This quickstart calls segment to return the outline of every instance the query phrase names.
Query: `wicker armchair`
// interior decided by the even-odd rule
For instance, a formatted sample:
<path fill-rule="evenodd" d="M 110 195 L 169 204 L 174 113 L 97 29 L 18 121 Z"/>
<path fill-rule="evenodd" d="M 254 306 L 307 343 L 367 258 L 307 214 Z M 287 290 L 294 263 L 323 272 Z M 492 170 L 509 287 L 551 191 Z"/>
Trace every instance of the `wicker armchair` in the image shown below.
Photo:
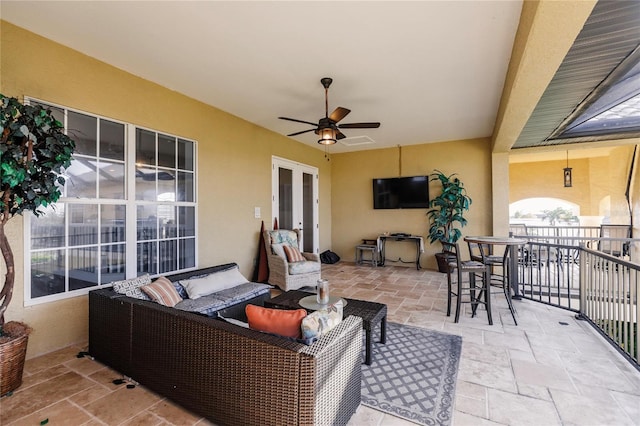
<path fill-rule="evenodd" d="M 282 230 L 264 231 L 264 239 L 266 247 L 267 257 L 269 269 L 269 283 L 278 286 L 281 290 L 286 291 L 298 289 L 307 286 L 315 286 L 321 275 L 321 264 L 318 255 L 313 253 L 301 253 L 306 261 L 292 263 L 288 262 L 287 258 L 282 249 L 283 245 L 299 248 L 299 230 Z"/>

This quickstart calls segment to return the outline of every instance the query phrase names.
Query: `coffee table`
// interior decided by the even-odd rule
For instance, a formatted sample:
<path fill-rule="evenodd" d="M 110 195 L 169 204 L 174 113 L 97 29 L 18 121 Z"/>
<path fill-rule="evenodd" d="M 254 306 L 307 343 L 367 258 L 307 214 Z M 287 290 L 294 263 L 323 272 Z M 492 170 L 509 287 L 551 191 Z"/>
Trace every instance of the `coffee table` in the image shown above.
<path fill-rule="evenodd" d="M 342 314 L 345 317 L 352 315 L 362 318 L 366 338 L 365 347 L 365 364 L 370 365 L 372 361 L 372 332 L 379 322 L 380 326 L 380 343 L 386 344 L 386 332 L 387 306 L 384 304 L 354 299 L 342 298 L 347 302 Z M 283 293 L 271 299 L 264 302 L 264 307 L 283 309 L 300 309 L 299 301 L 303 298 L 315 294 L 313 293 L 297 290 L 291 290 Z"/>

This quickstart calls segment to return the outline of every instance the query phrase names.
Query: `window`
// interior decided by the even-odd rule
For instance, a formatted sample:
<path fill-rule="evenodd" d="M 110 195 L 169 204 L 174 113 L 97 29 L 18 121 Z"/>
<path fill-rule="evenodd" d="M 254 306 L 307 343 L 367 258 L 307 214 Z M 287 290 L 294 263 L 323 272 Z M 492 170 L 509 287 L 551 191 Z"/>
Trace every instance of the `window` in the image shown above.
<path fill-rule="evenodd" d="M 157 275 L 196 267 L 196 255 L 195 142 L 108 119 L 37 101 L 31 100 L 51 109 L 77 143 L 73 162 L 65 172 L 67 179 L 60 202 L 47 208 L 44 215 L 27 217 L 25 224 L 25 239 L 28 243 L 25 276 L 30 285 L 25 286 L 25 304 L 34 304 L 84 294 L 89 290 L 114 281 L 147 273 Z"/>

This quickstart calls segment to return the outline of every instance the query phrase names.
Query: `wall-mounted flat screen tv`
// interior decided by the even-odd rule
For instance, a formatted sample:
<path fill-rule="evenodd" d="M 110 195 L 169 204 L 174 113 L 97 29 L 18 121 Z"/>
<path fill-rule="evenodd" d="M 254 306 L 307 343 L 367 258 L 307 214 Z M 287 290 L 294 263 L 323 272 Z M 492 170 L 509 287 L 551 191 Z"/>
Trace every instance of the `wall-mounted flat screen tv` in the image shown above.
<path fill-rule="evenodd" d="M 429 194 L 428 190 L 429 184 L 429 176 L 413 176 L 411 177 L 385 178 L 373 179 L 373 191 L 374 209 L 396 209 L 425 208 L 429 208 Z"/>

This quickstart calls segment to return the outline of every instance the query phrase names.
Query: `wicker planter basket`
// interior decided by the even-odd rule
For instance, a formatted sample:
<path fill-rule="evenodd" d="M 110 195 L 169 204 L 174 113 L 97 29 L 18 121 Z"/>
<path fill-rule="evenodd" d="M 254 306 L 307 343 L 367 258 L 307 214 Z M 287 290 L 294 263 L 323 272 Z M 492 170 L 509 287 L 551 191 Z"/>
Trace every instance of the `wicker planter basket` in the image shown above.
<path fill-rule="evenodd" d="M 3 396 L 21 386 L 29 333 L 30 329 L 25 326 L 25 332 L 18 336 L 4 343 L 0 343 L 0 396 Z"/>

